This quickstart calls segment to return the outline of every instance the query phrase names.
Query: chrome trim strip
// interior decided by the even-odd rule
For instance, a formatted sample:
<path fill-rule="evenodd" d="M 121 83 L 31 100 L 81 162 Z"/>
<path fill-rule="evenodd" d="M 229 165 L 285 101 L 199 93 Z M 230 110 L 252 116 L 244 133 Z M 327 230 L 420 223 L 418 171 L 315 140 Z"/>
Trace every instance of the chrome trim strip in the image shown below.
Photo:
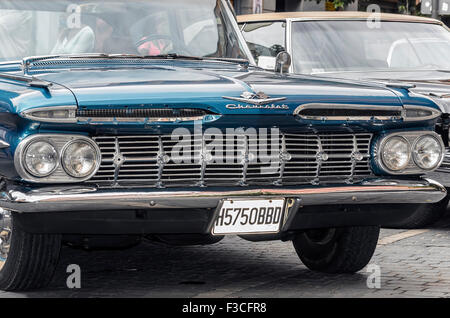
<path fill-rule="evenodd" d="M 410 122 L 413 121 L 422 121 L 435 119 L 441 115 L 440 111 L 431 107 L 411 105 L 405 105 L 404 107 L 396 106 L 361 105 L 345 104 L 309 103 L 311 104 L 304 104 L 299 106 L 295 109 L 293 114 L 303 119 L 308 120 L 329 121 L 333 120 L 337 121 L 360 120 L 402 120 Z M 377 115 L 371 116 L 315 116 L 301 115 L 300 112 L 307 109 L 332 109 L 355 110 L 392 111 L 400 111 L 402 116 L 381 116 Z M 420 117 L 407 117 L 406 110 L 422 110 L 431 112 L 432 115 Z"/>
<path fill-rule="evenodd" d="M 134 123 L 148 123 L 146 124 L 155 123 L 163 123 L 161 122 L 170 123 L 189 122 L 196 121 L 200 121 L 204 120 L 206 116 L 221 116 L 219 115 L 207 115 L 203 116 L 191 117 L 167 118 L 156 118 L 150 117 L 146 118 L 142 117 L 143 118 L 137 117 L 94 117 L 90 118 L 86 117 L 80 117 L 76 118 L 82 123 L 85 122 L 91 124 L 95 124 L 107 122 L 111 122 Z"/>
<path fill-rule="evenodd" d="M 27 213 L 38 212 L 87 211 L 98 210 L 119 210 L 169 208 L 177 209 L 184 208 L 216 208 L 222 199 L 239 198 L 300 198 L 302 206 L 321 205 L 346 204 L 429 203 L 434 203 L 443 199 L 446 195 L 446 189 L 438 183 L 427 179 L 414 181 L 381 179 L 371 179 L 356 185 L 350 185 L 327 187 L 288 187 L 243 189 L 239 188 L 216 188 L 215 190 L 198 188 L 174 189 L 166 191 L 146 189 L 136 190 L 125 189 L 119 190 L 102 190 L 92 187 L 45 188 L 26 192 L 20 189 L 0 192 L 0 207 L 8 210 Z"/>
<path fill-rule="evenodd" d="M 300 112 L 307 109 L 333 109 L 356 110 L 374 110 L 378 111 L 382 110 L 387 111 L 401 111 L 402 109 L 398 106 L 386 106 L 364 105 L 342 104 L 313 103 L 309 104 L 304 104 L 297 107 L 294 111 L 294 115 L 296 115 L 303 119 L 312 120 L 368 120 L 372 119 L 383 120 L 400 119 L 403 117 L 389 116 L 313 116 L 301 115 Z"/>
<path fill-rule="evenodd" d="M 53 83 L 42 80 L 33 76 L 24 75 L 20 75 L 5 73 L 1 73 L 0 71 L 0 78 L 2 78 L 15 81 L 23 82 L 32 87 L 43 88 L 47 89 L 53 85 Z"/>
<path fill-rule="evenodd" d="M 293 52 L 292 38 L 292 21 L 288 19 L 286 21 L 286 32 L 285 39 L 286 51 L 293 56 Z M 292 62 L 289 68 L 288 72 L 291 73 L 295 73 L 294 67 L 294 63 Z"/>
<path fill-rule="evenodd" d="M 2 149 L 10 147 L 10 144 L 9 143 L 5 141 L 0 139 L 0 149 Z"/>
<path fill-rule="evenodd" d="M 189 122 L 203 120 L 208 116 L 209 116 L 215 120 L 222 116 L 218 114 L 207 114 L 200 116 L 176 117 L 83 117 L 77 117 L 77 106 L 52 106 L 50 107 L 43 107 L 27 110 L 20 113 L 21 117 L 34 121 L 56 123 L 77 123 L 77 122 L 93 124 L 108 122 L 121 122 L 126 123 L 130 122 L 135 123 L 144 123 L 175 122 Z M 69 112 L 69 118 L 54 118 L 40 117 L 33 115 L 36 112 L 55 111 L 58 110 L 65 110 Z"/>
<path fill-rule="evenodd" d="M 287 18 L 285 19 L 290 20 L 293 22 L 297 22 L 318 21 L 340 21 L 344 20 L 351 21 L 367 21 L 367 18 L 363 17 L 302 17 L 300 18 Z M 393 22 L 416 23 L 426 23 L 442 25 L 443 24 L 442 22 L 437 20 L 433 21 L 421 21 L 411 20 L 407 21 L 396 17 L 387 17 L 383 16 L 381 19 L 381 22 Z"/>
<path fill-rule="evenodd" d="M 442 113 L 440 110 L 429 107 L 424 106 L 410 105 L 404 105 L 405 113 L 404 117 L 404 121 L 409 121 L 407 122 L 414 121 L 431 120 L 436 118 L 440 116 Z M 406 114 L 406 110 L 418 110 L 431 111 L 431 115 L 422 117 L 407 117 Z"/>
<path fill-rule="evenodd" d="M 20 113 L 21 117 L 34 121 L 44 122 L 57 123 L 76 123 L 77 121 L 76 114 L 77 106 L 73 105 L 66 106 L 61 106 L 41 107 L 27 110 Z M 33 113 L 38 112 L 52 111 L 59 110 L 64 110 L 69 112 L 69 118 L 46 118 L 34 116 Z"/>

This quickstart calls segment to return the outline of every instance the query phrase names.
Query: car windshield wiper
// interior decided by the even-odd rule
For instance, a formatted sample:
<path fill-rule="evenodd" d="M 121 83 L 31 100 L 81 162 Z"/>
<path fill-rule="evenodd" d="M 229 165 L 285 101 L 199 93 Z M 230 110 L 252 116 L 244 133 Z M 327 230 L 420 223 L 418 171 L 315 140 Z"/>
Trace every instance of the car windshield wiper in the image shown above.
<path fill-rule="evenodd" d="M 207 60 L 213 60 L 227 62 L 240 64 L 244 64 L 248 65 L 249 64 L 249 60 L 241 58 L 236 58 L 218 57 L 205 57 L 202 59 Z"/>
<path fill-rule="evenodd" d="M 151 59 L 169 59 L 173 60 L 177 59 L 184 60 L 196 60 L 200 61 L 207 60 L 211 60 L 248 65 L 249 61 L 245 59 L 236 58 L 218 57 L 206 57 L 183 55 L 173 53 L 157 55 L 147 55 L 127 54 L 123 54 L 90 53 L 86 54 L 76 54 L 56 55 L 52 55 L 32 57 L 28 57 L 23 59 L 23 64 L 26 69 L 31 64 L 36 62 L 57 59 L 65 58 L 70 59 L 127 59 L 127 58 L 144 60 Z"/>
<path fill-rule="evenodd" d="M 92 56 L 89 57 L 94 58 L 116 59 L 119 59 L 125 58 L 146 59 L 177 59 L 198 60 L 203 60 L 203 58 L 195 56 L 182 55 L 174 53 L 168 53 L 170 54 L 151 55 L 147 55 L 127 54 L 100 54 Z M 77 57 L 79 56 L 70 56 L 70 58 L 79 58 L 84 56 Z"/>

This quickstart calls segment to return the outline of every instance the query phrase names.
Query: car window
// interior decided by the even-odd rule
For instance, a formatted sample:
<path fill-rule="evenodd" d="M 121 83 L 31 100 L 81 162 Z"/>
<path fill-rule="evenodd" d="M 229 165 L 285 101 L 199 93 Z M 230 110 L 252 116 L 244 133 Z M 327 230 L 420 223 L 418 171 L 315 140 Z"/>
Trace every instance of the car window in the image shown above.
<path fill-rule="evenodd" d="M 301 21 L 293 23 L 292 32 L 292 51 L 294 70 L 298 73 L 316 73 L 342 71 L 387 70 L 440 69 L 450 70 L 450 60 L 447 55 L 450 50 L 450 32 L 438 24 L 401 22 L 381 22 L 378 28 L 370 28 L 365 21 Z"/>
<path fill-rule="evenodd" d="M 244 37 L 257 63 L 261 56 L 270 57 L 276 57 L 279 52 L 285 51 L 285 38 L 286 22 L 258 22 L 254 23 L 246 23 L 241 26 Z"/>
<path fill-rule="evenodd" d="M 57 54 L 90 53 L 125 54 L 157 55 L 174 53 L 184 55 L 238 58 L 247 58 L 245 44 L 240 41 L 238 31 L 232 24 L 221 0 L 169 0 L 133 0 L 127 1 L 105 0 L 51 0 L 1 0 L 0 8 L 0 60 L 19 60 L 27 56 Z"/>

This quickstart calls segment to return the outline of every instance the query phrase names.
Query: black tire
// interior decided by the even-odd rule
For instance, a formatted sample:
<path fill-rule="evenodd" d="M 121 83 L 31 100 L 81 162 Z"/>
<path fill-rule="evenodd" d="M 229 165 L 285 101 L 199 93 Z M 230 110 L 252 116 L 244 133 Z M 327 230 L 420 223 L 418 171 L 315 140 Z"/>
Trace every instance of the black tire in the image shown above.
<path fill-rule="evenodd" d="M 449 202 L 449 198 L 445 198 L 445 199 L 437 203 L 431 204 L 420 204 L 415 207 L 415 212 L 409 217 L 399 222 L 395 222 L 384 225 L 384 227 L 393 228 L 410 229 L 414 229 L 427 227 L 433 224 L 439 220 L 445 214 Z"/>
<path fill-rule="evenodd" d="M 11 226 L 10 247 L 6 259 L 0 271 L 0 290 L 9 291 L 21 291 L 38 289 L 47 286 L 51 280 L 58 261 L 61 244 L 61 235 L 37 234 L 28 233 L 14 225 L 14 216 L 11 214 Z"/>
<path fill-rule="evenodd" d="M 354 273 L 365 267 L 369 262 L 376 248 L 380 230 L 379 226 L 363 226 L 361 227 L 352 227 L 332 229 L 309 230 L 296 234 L 293 240 L 293 244 L 296 251 L 303 264 L 311 270 L 328 273 Z"/>

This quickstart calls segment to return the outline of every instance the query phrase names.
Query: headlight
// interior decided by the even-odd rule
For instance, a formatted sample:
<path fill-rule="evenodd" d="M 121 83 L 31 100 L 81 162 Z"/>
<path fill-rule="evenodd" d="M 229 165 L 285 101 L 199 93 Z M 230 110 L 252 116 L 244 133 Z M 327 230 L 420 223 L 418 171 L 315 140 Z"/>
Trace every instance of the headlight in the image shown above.
<path fill-rule="evenodd" d="M 62 162 L 64 170 L 71 176 L 75 178 L 84 178 L 92 174 L 96 170 L 100 160 L 98 151 L 94 145 L 84 140 L 75 140 L 67 145 L 64 150 L 62 156 Z"/>
<path fill-rule="evenodd" d="M 388 138 L 383 144 L 381 151 L 381 156 L 382 162 L 386 168 L 392 171 L 398 171 L 404 169 L 408 164 L 410 160 L 410 146 L 408 141 L 404 138 L 400 136 L 394 136 Z"/>
<path fill-rule="evenodd" d="M 24 153 L 24 162 L 26 170 L 32 175 L 36 177 L 45 177 L 51 174 L 56 168 L 58 164 L 58 154 L 56 150 L 53 145 L 48 142 L 44 141 L 36 141 L 30 144 L 29 144 Z"/>
<path fill-rule="evenodd" d="M 19 176 L 25 181 L 39 183 L 61 184 L 66 183 L 78 183 L 89 179 L 96 173 L 100 166 L 102 157 L 100 150 L 95 141 L 86 136 L 70 134 L 35 134 L 23 139 L 16 147 L 14 155 L 14 166 Z"/>
<path fill-rule="evenodd" d="M 432 131 L 405 131 L 401 132 L 395 132 L 381 138 L 375 148 L 377 155 L 377 166 L 389 174 L 399 175 L 408 174 L 423 174 L 427 172 L 432 171 L 437 168 L 442 161 L 444 155 L 445 149 L 441 136 Z"/>
<path fill-rule="evenodd" d="M 442 156 L 442 150 L 441 143 L 433 136 L 429 135 L 425 135 L 417 139 L 413 148 L 413 158 L 415 163 L 421 168 L 425 170 L 430 170 L 436 168 L 440 163 Z"/>

